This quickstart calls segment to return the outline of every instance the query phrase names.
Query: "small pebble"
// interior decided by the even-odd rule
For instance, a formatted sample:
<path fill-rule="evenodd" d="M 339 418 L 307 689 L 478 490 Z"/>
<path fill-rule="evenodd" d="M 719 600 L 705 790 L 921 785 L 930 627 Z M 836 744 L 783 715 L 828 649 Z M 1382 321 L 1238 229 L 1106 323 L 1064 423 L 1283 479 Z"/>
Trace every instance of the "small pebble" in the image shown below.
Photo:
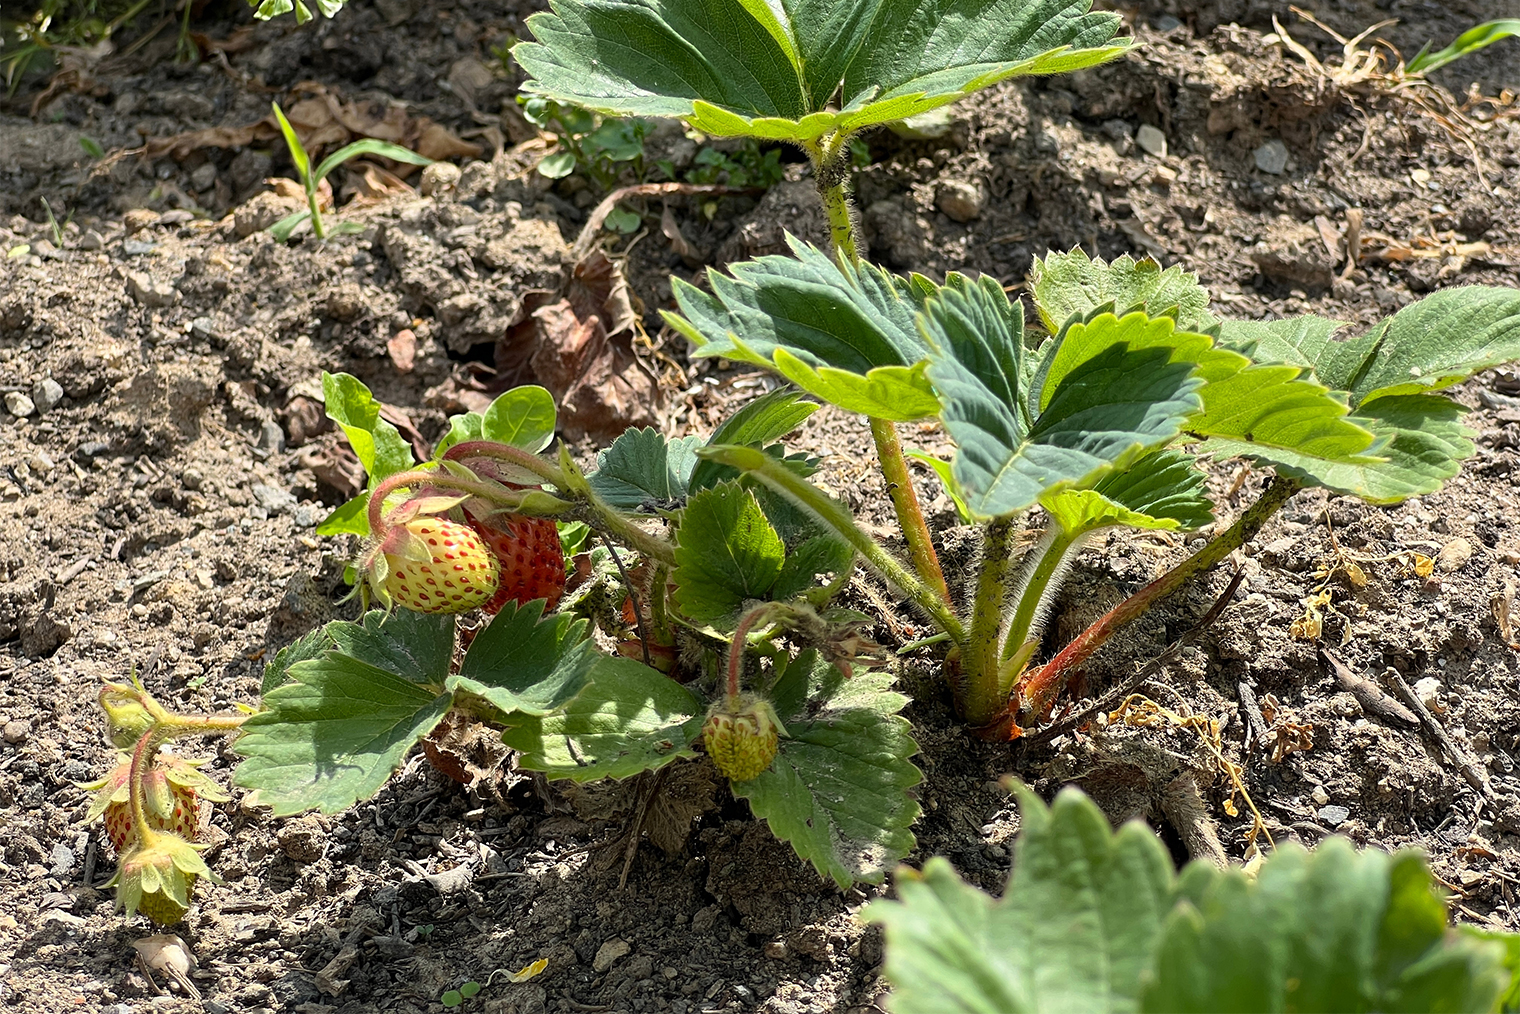
<path fill-rule="evenodd" d="M 22 720 L 12 720 L 5 723 L 0 733 L 6 743 L 16 745 L 23 743 L 29 736 L 31 732 L 31 727 L 29 722 Z"/>
<path fill-rule="evenodd" d="M 30 416 L 36 411 L 36 407 L 32 399 L 22 392 L 15 391 L 6 393 L 4 400 L 7 410 L 14 416 L 24 418 Z"/>
<path fill-rule="evenodd" d="M 85 230 L 85 232 L 79 241 L 79 248 L 86 251 L 97 251 L 103 249 L 105 244 L 103 238 L 100 233 L 93 229 Z"/>
<path fill-rule="evenodd" d="M 1316 785 L 1311 792 L 1311 797 L 1317 805 L 1323 806 L 1328 803 L 1330 798 L 1328 792 L 1320 785 Z"/>
<path fill-rule="evenodd" d="M 1258 169 L 1269 174 L 1278 175 L 1282 174 L 1286 169 L 1288 158 L 1288 150 L 1282 141 L 1274 138 L 1266 142 L 1255 150 L 1254 155 L 1255 163 Z"/>
<path fill-rule="evenodd" d="M 1439 551 L 1435 562 L 1438 569 L 1446 573 L 1452 573 L 1459 570 L 1469 562 L 1473 554 L 1473 547 L 1467 539 L 1458 536 L 1449 542 Z"/>
<path fill-rule="evenodd" d="M 1324 825 L 1333 829 L 1346 821 L 1350 815 L 1349 808 L 1338 805 L 1325 805 L 1318 810 L 1317 815 Z"/>
<path fill-rule="evenodd" d="M 983 206 L 983 193 L 980 187 L 974 183 L 963 181 L 954 180 L 941 183 L 936 194 L 936 204 L 949 218 L 962 223 L 969 222 L 979 217 Z"/>
<path fill-rule="evenodd" d="M 1157 157 L 1165 157 L 1168 150 L 1166 136 L 1160 129 L 1148 124 L 1139 126 L 1135 136 L 1135 142 L 1145 152 Z"/>
<path fill-rule="evenodd" d="M 594 971 L 598 973 L 606 972 L 612 965 L 625 956 L 631 951 L 631 946 L 625 941 L 620 938 L 613 938 L 603 943 L 598 950 L 593 960 L 592 966 Z"/>
<path fill-rule="evenodd" d="M 32 387 L 31 398 L 38 410 L 43 413 L 49 412 L 60 403 L 64 396 L 64 392 L 60 384 L 49 377 L 38 382 Z"/>

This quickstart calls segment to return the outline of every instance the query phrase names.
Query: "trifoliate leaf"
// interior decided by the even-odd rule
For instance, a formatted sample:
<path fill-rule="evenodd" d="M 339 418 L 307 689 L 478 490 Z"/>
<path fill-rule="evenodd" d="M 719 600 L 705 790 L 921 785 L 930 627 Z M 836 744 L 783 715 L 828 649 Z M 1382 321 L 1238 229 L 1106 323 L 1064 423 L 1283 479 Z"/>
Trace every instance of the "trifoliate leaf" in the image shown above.
<path fill-rule="evenodd" d="M 843 265 L 816 248 L 787 237 L 796 257 L 770 256 L 730 266 L 731 277 L 710 271 L 711 295 L 678 280 L 672 282 L 682 316 L 664 313 L 665 320 L 697 346 L 694 357 L 725 357 L 779 372 L 806 392 L 847 410 L 878 418 L 907 422 L 937 413 L 939 405 L 920 365 L 928 353 L 913 319 L 921 299 L 912 283 L 868 264 Z"/>
<path fill-rule="evenodd" d="M 1256 456 L 1262 460 L 1314 468 L 1334 463 L 1372 465 L 1380 461 L 1382 452 L 1370 430 L 1349 415 L 1344 395 L 1325 388 L 1294 366 L 1260 364 L 1209 382 L 1200 392 L 1205 408 L 1186 425 L 1190 434 L 1235 442 L 1228 446 L 1244 446 L 1252 449 L 1231 452 Z M 1207 448 L 1225 447 L 1210 443 Z"/>
<path fill-rule="evenodd" d="M 1209 294 L 1197 281 L 1197 276 L 1176 265 L 1164 270 L 1150 257 L 1136 261 L 1126 254 L 1108 263 L 1088 257 L 1079 247 L 1068 253 L 1054 253 L 1035 259 L 1030 274 L 1035 307 L 1046 330 L 1055 335 L 1072 317 L 1085 318 L 1095 309 L 1111 302 L 1118 315 L 1138 309 L 1153 317 L 1173 316 L 1179 330 L 1202 331 L 1215 322 L 1208 310 Z"/>
<path fill-rule="evenodd" d="M 265 694 L 289 680 L 289 667 L 298 662 L 321 657 L 333 645 L 324 628 L 316 628 L 279 650 L 265 666 L 261 684 L 260 694 Z"/>
<path fill-rule="evenodd" d="M 584 686 L 598 657 L 594 643 L 587 638 L 588 621 L 563 614 L 543 615 L 544 600 L 537 600 L 521 605 L 509 601 L 471 643 L 457 674 L 448 676 L 444 683 L 448 689 L 465 691 L 484 698 L 503 711 L 542 715 L 558 708 L 575 696 Z"/>
<path fill-rule="evenodd" d="M 690 497 L 676 538 L 675 601 L 685 616 L 702 624 L 733 619 L 745 600 L 766 598 L 782 569 L 785 555 L 784 545 L 753 494 L 736 483 L 726 483 Z"/>
<path fill-rule="evenodd" d="M 1463 410 L 1448 398 L 1430 393 L 1495 365 L 1520 359 L 1520 291 L 1473 286 L 1444 290 L 1403 309 L 1359 337 L 1339 342 L 1334 336 L 1345 324 L 1324 318 L 1304 317 L 1267 322 L 1222 322 L 1218 329 L 1220 342 L 1249 352 L 1259 362 L 1280 361 L 1309 371 L 1304 380 L 1325 384 L 1350 406 L 1345 423 L 1358 424 L 1375 435 L 1376 441 L 1359 456 L 1310 451 L 1289 439 L 1270 447 L 1255 447 L 1261 434 L 1254 430 L 1229 432 L 1206 421 L 1197 432 L 1214 437 L 1204 447 L 1217 453 L 1240 454 L 1272 463 L 1305 482 L 1386 504 L 1433 491 L 1459 471 L 1460 461 L 1474 452 L 1470 432 L 1458 421 Z M 1309 414 L 1285 412 L 1289 425 L 1306 426 Z M 1249 393 L 1239 403 L 1255 407 L 1272 401 Z"/>
<path fill-rule="evenodd" d="M 705 134 L 754 136 L 801 142 L 918 115 L 1013 76 L 1066 72 L 1116 59 L 1132 42 L 1114 38 L 1120 23 L 1112 13 L 1090 13 L 1086 0 L 975 0 L 962 8 L 908 0 L 786 0 L 772 4 L 744 0 L 555 0 L 549 13 L 535 15 L 527 21 L 537 41 L 517 45 L 513 56 L 533 75 L 525 90 L 608 114 L 684 118 Z"/>
<path fill-rule="evenodd" d="M 1043 495 L 1061 488 L 1082 488 L 1176 438 L 1184 421 L 1201 407 L 1196 359 L 1215 355 L 1206 337 L 1174 331 L 1169 320 L 1152 321 L 1137 313 L 1121 320 L 1107 313 L 1069 332 L 1073 352 L 1054 350 L 1044 360 L 1036 391 L 1026 390 L 1021 314 L 1011 312 L 1000 285 L 988 279 L 963 291 L 947 287 L 929 301 L 921 320 L 933 348 L 929 372 L 943 403 L 942 420 L 958 448 L 952 471 L 971 511 L 981 517 L 1006 515 L 1026 508 Z"/>
<path fill-rule="evenodd" d="M 399 609 L 388 614 L 381 610 L 371 610 L 364 615 L 359 623 L 340 621 L 330 623 L 324 628 L 326 635 L 343 654 L 386 670 L 400 674 L 415 682 L 436 685 L 441 684 L 449 670 L 454 644 L 453 616 L 425 614 Z"/>
<path fill-rule="evenodd" d="M 551 779 L 566 778 L 579 782 L 608 778 L 625 778 L 696 754 L 691 745 L 700 734 L 705 708 L 693 694 L 671 679 L 631 659 L 599 656 L 588 686 L 561 711 L 541 717 L 525 716 L 521 724 L 506 730 L 504 742 L 521 753 L 520 767 L 546 773 Z"/>
<path fill-rule="evenodd" d="M 788 671 L 804 675 L 820 668 L 832 671 L 832 678 L 813 682 L 832 691 L 809 710 L 781 715 L 788 734 L 780 739 L 780 751 L 767 770 L 752 780 L 732 783 L 734 795 L 747 799 L 755 816 L 766 821 L 772 832 L 843 889 L 853 882 L 875 882 L 915 844 L 909 828 L 921 810 L 908 792 L 923 776 L 910 759 L 917 751 L 908 723 L 897 714 L 908 699 L 890 689 L 893 677 L 879 672 L 861 673 L 845 681 L 836 668 L 809 651 L 792 661 Z"/>
<path fill-rule="evenodd" d="M 1136 1011 L 1143 977 L 1151 962 L 1162 921 L 1172 904 L 1174 878 L 1170 856 L 1154 834 L 1142 824 L 1132 822 L 1115 835 L 1094 803 L 1073 788 L 1062 792 L 1049 809 L 1027 789 L 1020 791 L 1021 825 L 1012 872 L 1004 896 L 996 901 L 960 880 L 946 859 L 929 859 L 922 873 L 901 869 L 896 880 L 901 901 L 872 903 L 864 917 L 885 926 L 887 941 L 886 973 L 894 988 L 890 1007 L 900 1014 L 1010 1014 L 1058 1010 L 1120 1013 Z"/>

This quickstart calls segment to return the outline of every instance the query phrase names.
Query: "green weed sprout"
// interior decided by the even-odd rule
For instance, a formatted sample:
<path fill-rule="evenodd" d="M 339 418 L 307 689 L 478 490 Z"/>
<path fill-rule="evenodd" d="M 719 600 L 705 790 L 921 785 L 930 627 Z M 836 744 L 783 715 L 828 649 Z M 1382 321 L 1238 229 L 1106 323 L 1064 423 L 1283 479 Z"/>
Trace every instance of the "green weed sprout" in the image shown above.
<path fill-rule="evenodd" d="M 1406 73 L 1413 75 L 1424 75 L 1460 58 L 1471 54 L 1505 38 L 1520 36 L 1520 19 L 1502 19 L 1483 23 L 1463 33 L 1452 43 L 1443 49 L 1432 53 L 1428 42 L 1405 67 Z"/>
<path fill-rule="evenodd" d="M 350 159 L 369 154 L 379 155 L 397 161 L 420 166 L 430 165 L 434 161 L 398 145 L 372 138 L 361 139 L 344 146 L 326 158 L 312 171 L 310 158 L 294 129 L 278 104 L 272 102 L 272 109 L 288 147 L 308 201 L 308 210 L 294 213 L 271 226 L 269 231 L 277 240 L 286 241 L 297 226 L 309 218 L 316 238 L 325 240 L 328 232 L 320 211 L 319 186 L 331 171 Z M 346 226 L 340 226 L 340 231 L 349 231 Z"/>

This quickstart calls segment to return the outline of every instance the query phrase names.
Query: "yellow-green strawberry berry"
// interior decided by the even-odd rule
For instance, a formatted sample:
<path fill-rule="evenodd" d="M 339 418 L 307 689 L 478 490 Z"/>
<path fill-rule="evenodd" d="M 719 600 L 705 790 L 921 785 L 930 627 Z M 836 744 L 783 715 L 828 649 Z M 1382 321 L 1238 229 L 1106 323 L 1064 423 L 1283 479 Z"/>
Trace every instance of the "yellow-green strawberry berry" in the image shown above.
<path fill-rule="evenodd" d="M 711 708 L 703 727 L 703 741 L 707 753 L 720 773 L 731 780 L 739 782 L 752 780 L 767 770 L 778 753 L 779 737 L 785 730 L 770 703 L 747 693 L 734 701 L 720 700 Z"/>
<path fill-rule="evenodd" d="M 422 613 L 461 613 L 488 604 L 498 588 L 500 569 L 497 559 L 472 528 L 440 517 L 417 517 L 389 530 L 371 557 L 369 565 L 371 586 L 382 601 Z"/>
<path fill-rule="evenodd" d="M 161 926 L 173 925 L 185 916 L 197 878 L 207 876 L 216 879 L 198 853 L 196 846 L 175 834 L 154 832 L 150 840 L 139 844 L 122 857 L 113 884 L 117 890 L 117 900 L 128 916 L 140 912 Z"/>

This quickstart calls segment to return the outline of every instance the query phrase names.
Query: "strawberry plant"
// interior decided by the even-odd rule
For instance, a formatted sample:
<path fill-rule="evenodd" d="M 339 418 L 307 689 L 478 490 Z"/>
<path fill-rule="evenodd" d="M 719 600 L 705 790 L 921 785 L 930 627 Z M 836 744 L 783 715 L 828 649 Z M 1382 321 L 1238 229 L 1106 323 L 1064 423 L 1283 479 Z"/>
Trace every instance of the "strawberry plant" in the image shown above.
<path fill-rule="evenodd" d="M 886 975 L 894 987 L 890 1008 L 902 1014 L 998 1011 L 1182 1012 L 1237 1011 L 1513 1011 L 1520 994 L 1520 937 L 1447 926 L 1447 909 L 1422 858 L 1415 852 L 1357 851 L 1342 837 L 1327 838 L 1312 854 L 1294 845 L 1278 849 L 1250 875 L 1196 860 L 1177 874 L 1166 849 L 1149 829 L 1136 822 L 1114 833 L 1097 807 L 1076 789 L 1064 790 L 1049 808 L 1030 790 L 1020 787 L 1021 828 L 1004 896 L 995 900 L 961 881 L 945 859 L 930 859 L 922 873 L 904 868 L 896 877 L 900 900 L 874 902 L 865 917 L 886 927 Z"/>
<path fill-rule="evenodd" d="M 946 685 L 974 733 L 1006 741 L 1044 723 L 1072 673 L 1118 630 L 1246 541 L 1300 488 L 1315 485 L 1381 504 L 1436 490 L 1475 449 L 1446 388 L 1479 371 L 1520 357 L 1520 292 L 1476 287 L 1437 293 L 1349 339 L 1341 322 L 1311 317 L 1257 323 L 1217 320 L 1196 277 L 1149 262 L 1054 253 L 1036 263 L 1030 286 L 1039 327 L 1026 330 L 1024 310 L 991 278 L 896 276 L 859 259 L 848 192 L 852 145 L 861 130 L 936 109 L 1000 79 L 1097 65 L 1125 53 L 1116 17 L 1068 0 L 974 1 L 955 16 L 906 0 L 768 6 L 727 0 L 559 0 L 528 21 L 538 39 L 515 48 L 539 99 L 608 116 L 679 116 L 699 131 L 795 143 L 809 155 L 831 225 L 832 251 L 807 246 L 709 273 L 707 290 L 673 279 L 676 307 L 665 319 L 705 356 L 757 365 L 791 384 L 744 406 L 707 438 L 632 428 L 599 452 L 589 473 L 553 442 L 557 407 L 541 387 L 514 388 L 481 412 L 459 415 L 422 463 L 353 376 L 323 375 L 326 404 L 369 476 L 365 491 L 333 512 L 317 531 L 368 539 L 351 575 L 368 612 L 307 634 L 268 663 L 261 711 L 227 720 L 150 716 L 141 743 L 187 731 L 236 730 L 237 782 L 277 814 L 343 809 L 373 794 L 447 715 L 500 728 L 520 768 L 575 782 L 627 778 L 707 758 L 771 830 L 838 885 L 877 880 L 913 846 L 915 747 L 881 647 L 864 636 L 871 619 L 835 602 L 858 562 L 877 572 L 938 629 Z M 1118 527 L 1187 532 L 1214 522 L 1201 459 L 1235 456 L 1277 471 L 1235 523 L 1065 644 L 1047 644 L 1044 621 L 1075 552 L 1097 532 Z M 846 505 L 812 481 L 818 465 L 782 442 L 822 401 L 861 416 L 871 434 L 901 530 L 905 559 L 859 526 Z M 958 449 L 949 462 L 924 457 L 982 539 L 981 562 L 967 588 L 950 586 L 920 506 L 895 425 L 936 419 Z M 129 774 L 129 800 L 145 792 L 150 755 Z M 495 616 L 466 635 L 456 618 L 480 607 Z M 138 834 L 164 836 L 133 806 Z M 1023 527 L 1042 534 L 1019 556 Z M 617 644 L 615 654 L 599 649 L 595 630 Z"/>

